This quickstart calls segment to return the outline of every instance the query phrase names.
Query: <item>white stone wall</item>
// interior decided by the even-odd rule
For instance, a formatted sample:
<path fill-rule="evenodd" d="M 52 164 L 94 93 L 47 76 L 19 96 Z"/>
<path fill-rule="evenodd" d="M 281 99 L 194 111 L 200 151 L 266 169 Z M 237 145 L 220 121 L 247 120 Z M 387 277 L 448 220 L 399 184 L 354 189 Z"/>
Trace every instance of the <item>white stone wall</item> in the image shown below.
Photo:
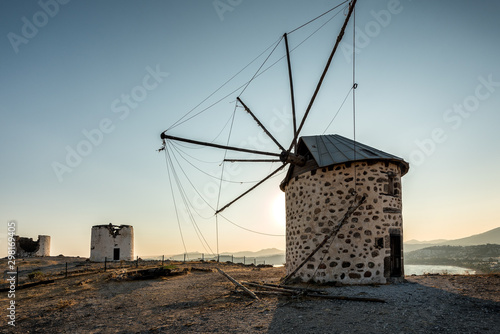
<path fill-rule="evenodd" d="M 44 235 L 39 235 L 38 238 L 39 245 L 39 249 L 36 255 L 37 256 L 50 256 L 50 249 L 51 241 L 50 236 Z"/>
<path fill-rule="evenodd" d="M 120 256 L 119 260 L 123 260 L 130 261 L 134 259 L 134 238 L 133 227 L 128 225 L 122 225 L 118 226 L 109 224 L 107 225 L 98 225 L 92 227 L 91 238 L 91 250 L 90 261 L 103 262 L 107 257 L 107 261 L 113 261 L 114 257 L 114 248 L 120 248 Z"/>
<path fill-rule="evenodd" d="M 354 203 L 354 171 L 357 175 L 356 190 L 358 195 L 367 197 L 366 202 L 357 209 L 340 230 L 329 248 L 330 241 L 295 275 L 304 281 L 327 282 L 338 282 L 344 284 L 359 284 L 386 283 L 390 262 L 390 233 L 400 234 L 402 239 L 402 230 L 401 171 L 397 164 L 390 162 L 370 161 L 341 164 L 303 173 L 291 179 L 286 187 L 286 215 L 287 219 L 286 250 L 286 262 L 287 274 L 291 273 L 331 231 L 343 217 L 349 207 Z M 394 195 L 387 194 L 390 190 L 388 172 L 394 173 Z"/>

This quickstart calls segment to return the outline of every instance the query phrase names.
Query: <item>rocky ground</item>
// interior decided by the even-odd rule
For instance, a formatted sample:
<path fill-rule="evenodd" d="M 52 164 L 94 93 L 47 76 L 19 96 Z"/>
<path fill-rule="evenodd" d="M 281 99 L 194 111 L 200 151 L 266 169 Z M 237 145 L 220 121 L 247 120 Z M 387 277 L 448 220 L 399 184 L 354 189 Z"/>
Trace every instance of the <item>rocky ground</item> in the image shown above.
<path fill-rule="evenodd" d="M 50 284 L 23 289 L 16 292 L 16 327 L 7 325 L 7 307 L 9 300 L 6 291 L 0 294 L 0 305 L 5 314 L 0 325 L 0 332 L 7 333 L 431 333 L 497 333 L 500 326 L 500 275 L 454 276 L 417 276 L 407 277 L 407 283 L 373 286 L 320 287 L 331 295 L 384 299 L 385 303 L 339 300 L 322 300 L 305 297 L 261 296 L 259 301 L 241 293 L 235 293 L 233 284 L 215 270 L 215 264 L 205 263 L 175 264 L 179 271 L 185 268 L 208 268 L 212 271 L 189 270 L 186 274 L 146 280 L 125 280 L 124 269 L 116 269 L 58 280 Z M 239 281 L 255 281 L 277 283 L 284 274 L 284 268 L 257 268 L 226 264 L 219 264 L 224 271 Z M 46 267 L 60 273 L 64 259 L 49 258 Z M 83 259 L 74 259 L 71 268 L 82 267 Z M 32 270 L 28 263 L 24 263 L 25 274 Z M 40 262 L 35 265 L 43 272 L 44 264 Z M 1 260 L 0 266 L 7 267 Z"/>

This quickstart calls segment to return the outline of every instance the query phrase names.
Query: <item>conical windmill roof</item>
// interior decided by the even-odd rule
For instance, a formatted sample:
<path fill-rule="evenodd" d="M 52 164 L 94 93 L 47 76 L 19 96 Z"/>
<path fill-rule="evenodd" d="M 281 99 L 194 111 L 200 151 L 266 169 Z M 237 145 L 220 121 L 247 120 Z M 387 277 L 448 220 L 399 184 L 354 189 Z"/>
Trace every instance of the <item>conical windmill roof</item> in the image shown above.
<path fill-rule="evenodd" d="M 299 140 L 299 145 L 304 144 L 318 165 L 318 167 L 323 167 L 348 162 L 364 160 L 389 160 L 401 163 L 403 165 L 402 172 L 403 176 L 408 171 L 409 165 L 401 158 L 359 142 L 354 141 L 345 137 L 335 134 L 329 135 L 303 136 Z"/>
<path fill-rule="evenodd" d="M 288 171 L 287 176 L 280 186 L 283 190 L 288 181 L 294 176 L 313 169 L 345 163 L 357 161 L 368 161 L 372 160 L 383 161 L 389 161 L 400 165 L 402 176 L 408 172 L 409 164 L 401 158 L 364 144 L 336 134 L 325 135 L 305 136 L 299 138 L 297 154 L 306 156 L 308 162 L 302 167 L 291 165 Z"/>

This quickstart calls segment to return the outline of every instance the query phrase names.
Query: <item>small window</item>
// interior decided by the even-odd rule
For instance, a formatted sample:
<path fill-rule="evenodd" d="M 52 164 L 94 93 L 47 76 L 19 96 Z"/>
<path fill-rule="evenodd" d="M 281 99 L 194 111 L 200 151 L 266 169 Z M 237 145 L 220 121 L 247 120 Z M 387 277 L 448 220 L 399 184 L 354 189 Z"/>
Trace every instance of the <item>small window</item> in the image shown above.
<path fill-rule="evenodd" d="M 388 180 L 388 195 L 394 196 L 395 194 L 395 186 L 394 188 L 395 175 L 393 172 L 389 172 L 388 174 L 387 172 Z"/>
<path fill-rule="evenodd" d="M 384 238 L 375 238 L 375 247 L 379 249 L 384 248 Z"/>

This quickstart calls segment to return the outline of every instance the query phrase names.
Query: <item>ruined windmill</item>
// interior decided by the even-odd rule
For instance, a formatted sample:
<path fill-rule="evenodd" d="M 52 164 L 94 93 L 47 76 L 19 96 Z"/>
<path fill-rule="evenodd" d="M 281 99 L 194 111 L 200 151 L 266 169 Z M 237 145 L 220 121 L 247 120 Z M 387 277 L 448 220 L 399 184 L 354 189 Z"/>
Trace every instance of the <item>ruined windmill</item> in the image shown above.
<path fill-rule="evenodd" d="M 304 281 L 327 282 L 339 282 L 345 284 L 362 284 L 385 283 L 391 279 L 403 277 L 401 177 L 408 171 L 409 165 L 403 159 L 338 135 L 299 136 L 305 121 L 309 114 L 355 7 L 356 0 L 350 2 L 345 20 L 311 99 L 298 128 L 296 122 L 293 83 L 287 38 L 284 34 L 287 57 L 293 119 L 293 138 L 287 150 L 280 144 L 238 96 L 237 100 L 280 149 L 280 153 L 254 150 L 192 140 L 173 136 L 163 132 L 161 136 L 162 141 L 171 140 L 270 157 L 275 159 L 237 160 L 233 159 L 225 161 L 247 161 L 266 162 L 281 161 L 282 165 L 238 197 L 216 211 L 218 214 L 283 169 L 288 166 L 287 174 L 280 187 L 286 194 L 286 261 L 287 279 L 296 278 Z"/>

